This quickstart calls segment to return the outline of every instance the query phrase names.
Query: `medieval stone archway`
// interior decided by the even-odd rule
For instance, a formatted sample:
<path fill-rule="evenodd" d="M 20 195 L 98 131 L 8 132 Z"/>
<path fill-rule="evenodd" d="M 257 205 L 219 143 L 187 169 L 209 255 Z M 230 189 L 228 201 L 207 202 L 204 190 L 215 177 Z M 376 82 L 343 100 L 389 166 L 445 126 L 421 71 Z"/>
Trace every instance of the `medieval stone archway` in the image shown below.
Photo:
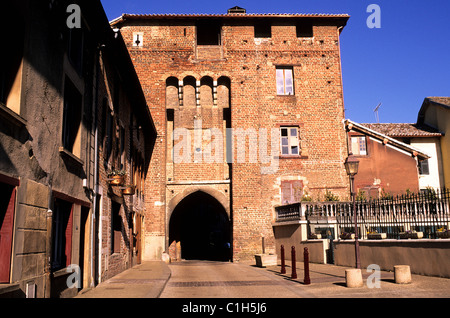
<path fill-rule="evenodd" d="M 197 191 L 188 195 L 177 204 L 170 217 L 169 224 L 169 244 L 171 247 L 169 252 L 172 258 L 192 259 L 222 261 L 229 261 L 231 257 L 231 222 L 225 209 L 221 203 L 212 196 L 202 191 Z"/>

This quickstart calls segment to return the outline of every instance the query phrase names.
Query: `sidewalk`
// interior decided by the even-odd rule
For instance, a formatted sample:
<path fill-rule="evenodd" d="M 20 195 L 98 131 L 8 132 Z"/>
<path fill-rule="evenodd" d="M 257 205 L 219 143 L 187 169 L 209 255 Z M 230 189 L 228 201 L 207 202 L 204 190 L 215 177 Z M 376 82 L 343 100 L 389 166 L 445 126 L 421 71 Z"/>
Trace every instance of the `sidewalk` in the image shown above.
<path fill-rule="evenodd" d="M 311 297 L 324 298 L 450 298 L 450 279 L 446 278 L 417 275 L 411 274 L 411 283 L 407 284 L 398 284 L 394 282 L 394 271 L 379 271 L 379 284 L 375 286 L 370 283 L 374 282 L 373 277 L 373 271 L 367 272 L 366 268 L 361 269 L 364 286 L 356 288 L 350 288 L 346 286 L 345 274 L 345 270 L 351 267 L 338 266 L 327 264 L 321 264 L 309 263 L 310 281 L 309 285 L 304 284 L 304 266 L 303 262 L 296 262 L 297 279 L 291 279 L 292 270 L 290 260 L 286 264 L 286 274 L 280 274 L 281 265 L 272 266 L 262 269 L 272 273 L 284 279 L 297 283 L 306 292 L 310 293 Z"/>
<path fill-rule="evenodd" d="M 170 277 L 171 273 L 167 264 L 161 261 L 146 261 L 127 270 L 100 284 L 94 288 L 81 293 L 74 298 L 158 298 Z"/>
<path fill-rule="evenodd" d="M 417 275 L 412 274 L 412 282 L 408 284 L 395 284 L 394 279 L 394 272 L 381 271 L 379 288 L 369 288 L 366 283 L 372 273 L 362 269 L 364 285 L 358 288 L 346 288 L 345 271 L 348 267 L 309 263 L 311 285 L 304 285 L 304 278 L 303 262 L 296 262 L 297 279 L 291 279 L 292 270 L 290 261 L 286 265 L 286 274 L 280 274 L 281 265 L 262 268 L 256 267 L 253 261 L 237 263 L 238 265 L 251 267 L 262 274 L 287 283 L 288 288 L 298 289 L 313 298 L 450 298 L 450 279 Z M 148 261 L 125 271 L 89 290 L 79 294 L 76 298 L 158 298 L 164 289 L 171 275 L 171 272 L 168 265 L 161 261 Z"/>

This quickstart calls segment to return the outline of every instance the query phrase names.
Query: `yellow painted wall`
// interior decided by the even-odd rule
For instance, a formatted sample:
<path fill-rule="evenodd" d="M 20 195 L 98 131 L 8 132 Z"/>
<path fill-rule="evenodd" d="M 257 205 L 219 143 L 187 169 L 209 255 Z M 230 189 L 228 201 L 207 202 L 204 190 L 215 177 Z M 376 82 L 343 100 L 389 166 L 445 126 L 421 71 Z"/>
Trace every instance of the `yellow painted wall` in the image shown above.
<path fill-rule="evenodd" d="M 424 122 L 431 126 L 437 128 L 446 135 L 441 137 L 442 167 L 443 165 L 445 187 L 448 188 L 450 187 L 450 109 L 430 104 L 426 112 L 425 118 Z"/>

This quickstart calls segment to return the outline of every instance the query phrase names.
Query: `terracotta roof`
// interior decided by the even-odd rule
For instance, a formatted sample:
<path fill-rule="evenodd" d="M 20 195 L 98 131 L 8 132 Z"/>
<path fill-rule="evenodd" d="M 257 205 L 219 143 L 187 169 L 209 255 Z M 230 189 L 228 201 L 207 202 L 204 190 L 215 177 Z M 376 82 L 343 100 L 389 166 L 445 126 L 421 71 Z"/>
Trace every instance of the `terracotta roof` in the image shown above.
<path fill-rule="evenodd" d="M 432 102 L 440 104 L 446 106 L 450 107 L 450 97 L 427 97 L 428 100 Z"/>
<path fill-rule="evenodd" d="M 391 137 L 437 137 L 442 136 L 442 133 L 435 129 L 426 125 L 413 124 L 409 123 L 362 123 L 362 125 L 370 129 Z"/>
<path fill-rule="evenodd" d="M 263 18 L 267 17 L 274 18 L 341 18 L 346 20 L 351 17 L 347 14 L 334 14 L 314 13 L 310 14 L 296 13 L 231 13 L 227 14 L 123 14 L 119 17 L 109 22 L 112 26 L 120 22 L 122 22 L 128 19 L 151 19 L 174 18 L 234 18 Z"/>
<path fill-rule="evenodd" d="M 408 152 L 422 159 L 419 160 L 427 159 L 432 157 L 421 150 L 398 140 L 392 137 L 373 129 L 365 126 L 367 124 L 360 124 L 352 121 L 347 118 L 344 122 L 347 129 L 360 132 L 375 138 L 383 142 L 383 143 L 391 145 Z M 379 125 L 378 123 L 374 125 Z"/>

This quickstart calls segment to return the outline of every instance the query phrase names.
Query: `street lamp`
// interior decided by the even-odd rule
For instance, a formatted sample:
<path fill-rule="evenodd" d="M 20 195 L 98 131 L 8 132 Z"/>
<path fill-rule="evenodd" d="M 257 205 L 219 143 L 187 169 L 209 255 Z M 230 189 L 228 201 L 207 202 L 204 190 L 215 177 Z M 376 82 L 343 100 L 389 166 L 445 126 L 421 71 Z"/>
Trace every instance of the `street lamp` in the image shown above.
<path fill-rule="evenodd" d="M 359 162 L 356 157 L 355 158 L 351 152 L 344 163 L 346 171 L 349 176 L 351 180 L 351 192 L 353 207 L 354 222 L 355 238 L 355 250 L 356 268 L 361 268 L 360 259 L 359 249 L 358 232 L 357 221 L 356 208 L 355 197 L 356 199 L 356 194 L 354 186 L 354 177 L 358 172 Z"/>

